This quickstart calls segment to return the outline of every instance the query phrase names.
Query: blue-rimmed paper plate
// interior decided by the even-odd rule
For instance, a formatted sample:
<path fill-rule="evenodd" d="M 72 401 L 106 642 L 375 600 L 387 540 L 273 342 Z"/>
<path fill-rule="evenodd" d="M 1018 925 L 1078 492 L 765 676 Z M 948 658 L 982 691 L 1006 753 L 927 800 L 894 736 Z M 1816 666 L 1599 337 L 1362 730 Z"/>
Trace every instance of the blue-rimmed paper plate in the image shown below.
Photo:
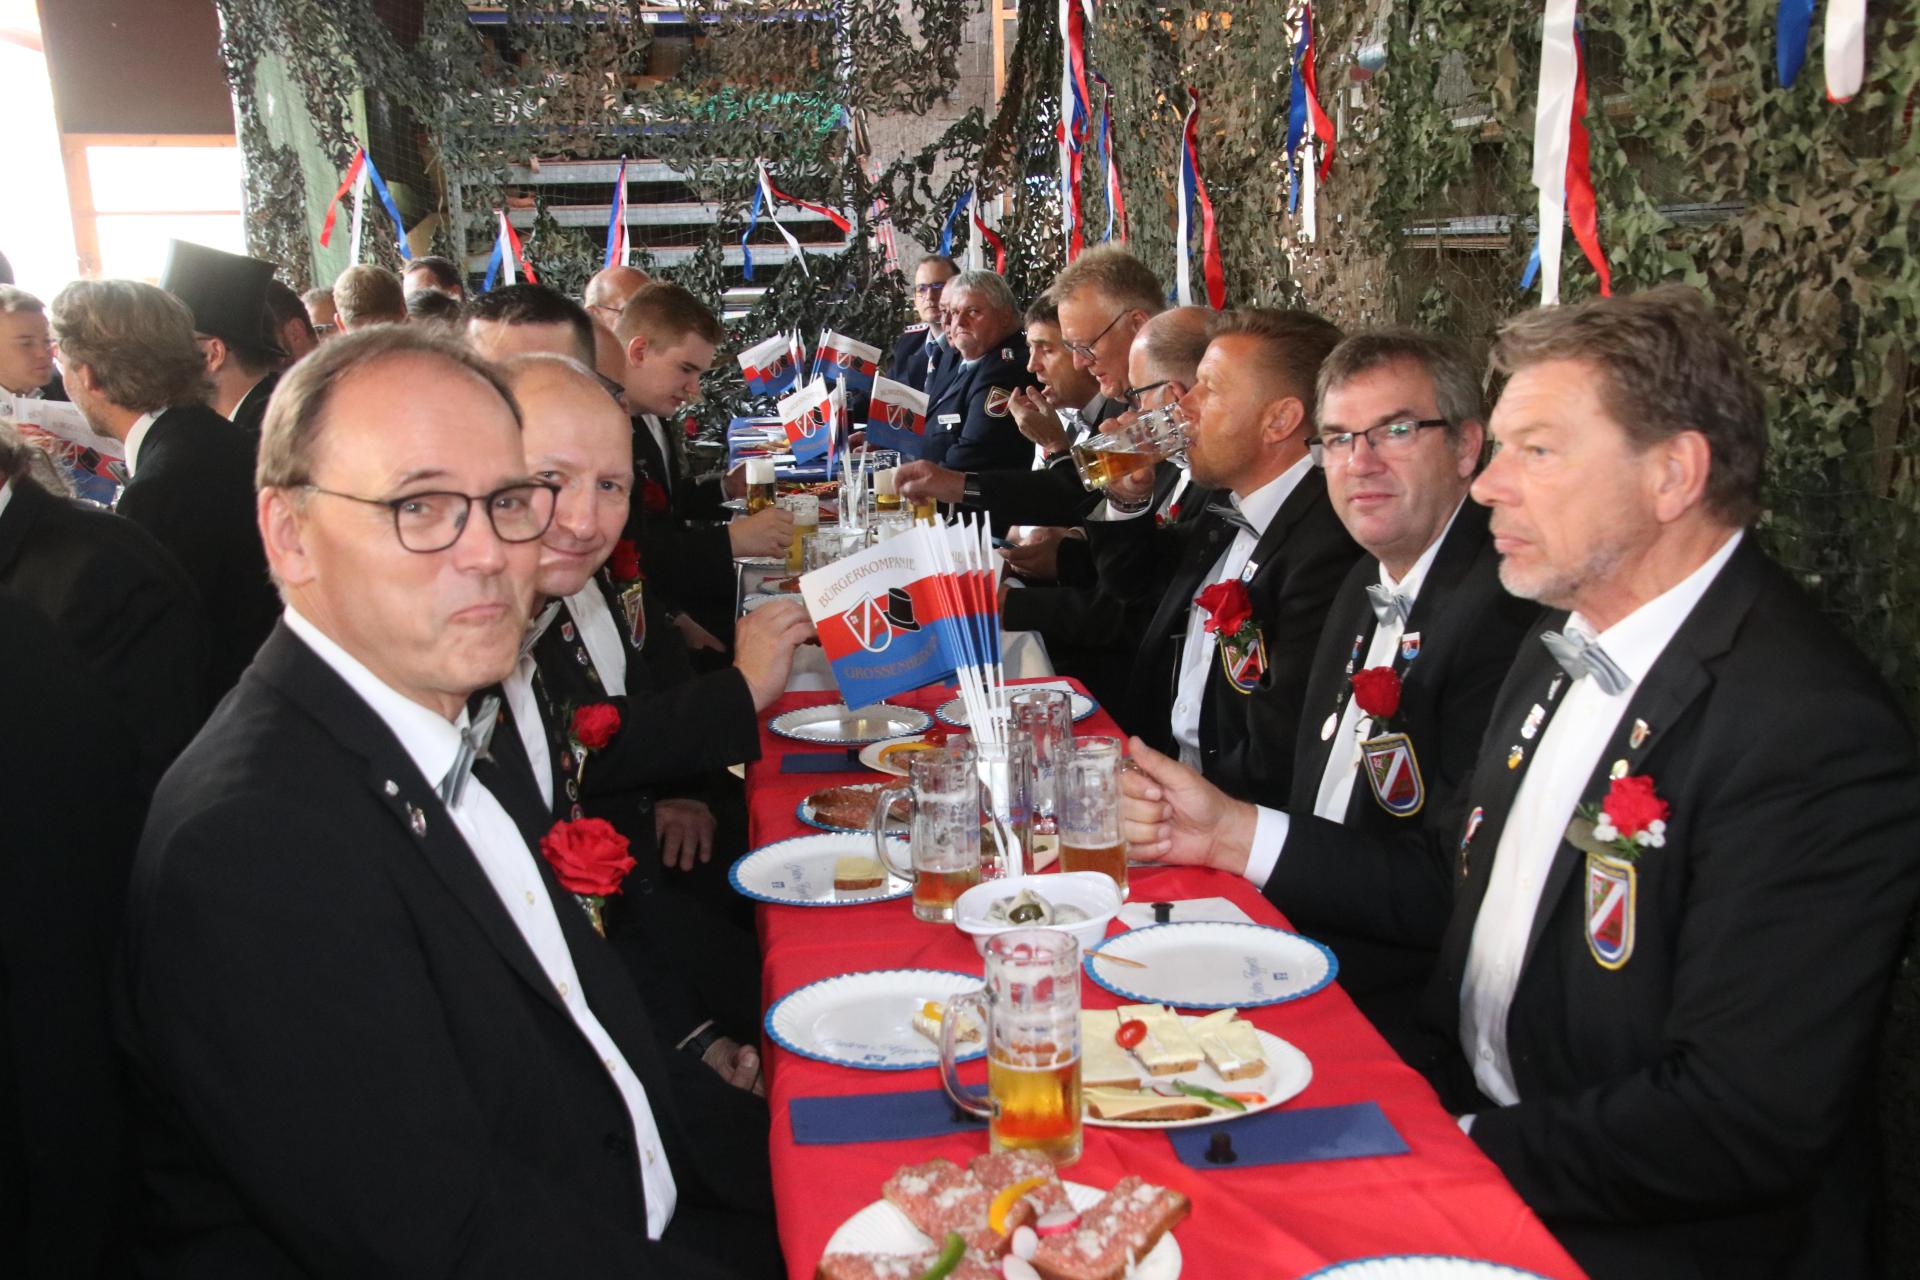
<path fill-rule="evenodd" d="M 883 702 L 852 710 L 842 702 L 793 709 L 774 717 L 768 725 L 775 735 L 797 741 L 818 744 L 859 745 L 922 733 L 933 725 L 932 717 L 918 709 Z"/>
<path fill-rule="evenodd" d="M 981 976 L 954 971 L 919 969 L 898 969 L 858 972 L 821 980 L 792 992 L 774 1004 L 764 1018 L 770 1039 L 789 1051 L 824 1062 L 859 1069 L 893 1071 L 933 1067 L 939 1063 L 939 1047 L 912 1027 L 912 1018 L 926 1000 L 942 1004 L 950 996 L 982 988 Z M 975 1049 L 958 1057 L 964 1062 L 985 1054 L 984 1039 Z"/>
<path fill-rule="evenodd" d="M 810 907 L 833 907 L 888 901 L 909 896 L 912 883 L 888 870 L 884 885 L 868 890 L 837 890 L 834 886 L 835 863 L 843 856 L 873 857 L 872 839 L 866 833 L 838 832 L 780 840 L 752 851 L 737 860 L 729 870 L 729 882 L 741 895 L 771 904 Z M 907 843 L 889 836 L 891 854 L 904 866 L 911 855 Z"/>
<path fill-rule="evenodd" d="M 1190 1009 L 1244 1008 L 1288 1002 L 1313 994 L 1333 982 L 1338 966 L 1333 953 L 1324 945 L 1295 933 L 1259 924 L 1210 921 L 1144 926 L 1110 938 L 1089 952 L 1084 967 L 1089 977 L 1103 988 L 1134 1003 L 1155 1003 Z M 1099 963 L 1102 953 L 1137 962 L 1142 968 Z"/>
<path fill-rule="evenodd" d="M 1032 689 L 1053 689 L 1070 694 L 1070 718 L 1077 723 L 1089 717 L 1097 710 L 1097 703 L 1089 696 L 1059 682 L 1049 682 L 1024 685 L 1011 685 L 1006 687 L 1008 695 Z M 951 727 L 968 728 L 968 715 L 963 698 L 956 696 L 941 705 L 935 712 L 938 719 Z"/>
<path fill-rule="evenodd" d="M 1338 1277 L 1342 1280 L 1545 1280 L 1537 1273 L 1486 1261 L 1439 1255 L 1398 1255 L 1359 1259 L 1338 1263 L 1311 1273 L 1301 1280 L 1315 1280 L 1320 1277 Z"/>

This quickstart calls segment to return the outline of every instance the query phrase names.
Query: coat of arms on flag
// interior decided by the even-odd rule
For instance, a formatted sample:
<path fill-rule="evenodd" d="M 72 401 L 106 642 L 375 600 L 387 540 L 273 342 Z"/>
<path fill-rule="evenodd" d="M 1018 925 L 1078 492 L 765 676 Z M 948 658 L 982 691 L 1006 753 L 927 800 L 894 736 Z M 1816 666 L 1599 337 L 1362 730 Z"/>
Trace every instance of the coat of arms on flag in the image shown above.
<path fill-rule="evenodd" d="M 779 395 L 792 389 L 799 375 L 791 341 L 786 335 L 775 335 L 740 353 L 738 359 L 749 391 L 755 394 Z"/>
<path fill-rule="evenodd" d="M 1589 850 L 1586 856 L 1585 908 L 1586 933 L 1590 950 L 1598 964 L 1605 969 L 1618 970 L 1629 961 L 1634 946 L 1637 903 L 1637 868 L 1629 862 Z"/>
<path fill-rule="evenodd" d="M 1413 745 L 1406 733 L 1394 732 L 1360 742 L 1364 771 L 1376 800 L 1383 809 L 1397 817 L 1409 817 L 1419 813 L 1424 804 L 1424 784 Z"/>
<path fill-rule="evenodd" d="M 830 460 L 838 430 L 838 400 L 827 383 L 815 381 L 778 402 L 778 414 L 797 462 L 804 463 L 825 457 Z"/>
<path fill-rule="evenodd" d="M 926 394 L 906 384 L 884 377 L 876 377 L 873 382 L 868 411 L 867 428 L 868 440 L 871 447 L 897 450 L 910 457 L 918 457 L 924 445 L 928 399 Z"/>
<path fill-rule="evenodd" d="M 866 390 L 872 387 L 882 352 L 877 348 L 827 329 L 821 336 L 815 356 L 812 373 L 813 378 L 844 384 L 854 390 Z"/>

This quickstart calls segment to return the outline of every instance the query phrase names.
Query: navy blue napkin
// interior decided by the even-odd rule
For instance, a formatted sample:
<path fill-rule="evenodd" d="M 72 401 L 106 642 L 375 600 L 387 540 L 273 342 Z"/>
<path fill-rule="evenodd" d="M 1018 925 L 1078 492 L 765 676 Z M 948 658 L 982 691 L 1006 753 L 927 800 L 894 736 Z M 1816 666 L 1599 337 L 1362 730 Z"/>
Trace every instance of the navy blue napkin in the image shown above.
<path fill-rule="evenodd" d="M 780 769 L 781 773 L 833 773 L 856 772 L 860 768 L 848 756 L 844 749 L 825 752 L 792 752 L 783 754 Z"/>
<path fill-rule="evenodd" d="M 985 1120 L 955 1120 L 956 1108 L 942 1088 L 918 1091 L 832 1096 L 796 1096 L 790 1103 L 790 1119 L 795 1142 L 801 1144 L 839 1144 L 941 1136 L 954 1133 L 983 1131 Z"/>
<path fill-rule="evenodd" d="M 1351 1104 L 1291 1110 L 1278 1109 L 1231 1121 L 1171 1131 L 1167 1134 L 1180 1160 L 1192 1168 L 1206 1170 L 1408 1153 L 1409 1148 L 1374 1101 Z M 1226 1131 L 1237 1159 L 1230 1163 L 1211 1163 L 1205 1158 L 1215 1134 Z"/>

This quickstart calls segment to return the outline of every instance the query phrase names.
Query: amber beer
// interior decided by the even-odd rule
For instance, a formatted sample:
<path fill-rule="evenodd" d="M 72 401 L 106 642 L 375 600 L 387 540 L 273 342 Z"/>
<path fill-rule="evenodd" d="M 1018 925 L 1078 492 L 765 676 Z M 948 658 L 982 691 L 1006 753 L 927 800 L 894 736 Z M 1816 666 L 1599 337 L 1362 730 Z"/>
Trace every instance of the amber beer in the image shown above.
<path fill-rule="evenodd" d="M 1058 1164 L 1070 1163 L 1081 1154 L 1082 1087 L 1079 1057 L 1052 1065 L 1035 1066 L 1005 1062 L 995 1053 L 988 1057 L 988 1089 L 994 1112 L 989 1124 L 992 1150 L 1033 1150 Z M 1046 1059 L 1055 1055 L 1048 1053 L 1036 1056 Z"/>
<path fill-rule="evenodd" d="M 805 544 L 819 529 L 819 499 L 812 494 L 787 494 L 778 499 L 779 504 L 789 510 L 794 518 L 794 526 L 786 558 L 786 567 L 789 573 L 798 574 L 804 569 Z"/>
<path fill-rule="evenodd" d="M 913 519 L 918 523 L 930 525 L 935 524 L 937 520 L 937 502 L 932 496 L 911 501 L 910 507 Z"/>
<path fill-rule="evenodd" d="M 954 918 L 955 905 L 960 895 L 980 882 L 982 877 L 982 867 L 977 862 L 972 866 L 949 870 L 916 870 L 912 900 L 913 913 L 917 919 L 930 922 L 948 922 Z"/>
<path fill-rule="evenodd" d="M 1064 872 L 1091 871 L 1101 872 L 1115 881 L 1123 899 L 1127 896 L 1128 880 L 1127 844 L 1123 841 L 1093 848 L 1063 840 L 1060 847 L 1060 870 Z"/>

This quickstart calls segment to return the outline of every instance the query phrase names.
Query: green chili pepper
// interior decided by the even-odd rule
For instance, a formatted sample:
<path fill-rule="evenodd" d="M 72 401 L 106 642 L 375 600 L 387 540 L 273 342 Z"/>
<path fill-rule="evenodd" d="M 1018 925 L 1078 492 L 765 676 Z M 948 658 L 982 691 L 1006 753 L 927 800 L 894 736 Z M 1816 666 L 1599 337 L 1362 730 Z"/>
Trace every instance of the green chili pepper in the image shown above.
<path fill-rule="evenodd" d="M 1181 1093 L 1198 1098 L 1213 1105 L 1237 1112 L 1244 1112 L 1248 1109 L 1245 1104 L 1234 1098 L 1207 1088 L 1174 1079 L 1173 1084 Z"/>
<path fill-rule="evenodd" d="M 919 1276 L 919 1280 L 943 1280 L 957 1268 L 965 1256 L 966 1248 L 966 1239 L 959 1232 L 949 1232 L 942 1250 L 931 1266 Z"/>

